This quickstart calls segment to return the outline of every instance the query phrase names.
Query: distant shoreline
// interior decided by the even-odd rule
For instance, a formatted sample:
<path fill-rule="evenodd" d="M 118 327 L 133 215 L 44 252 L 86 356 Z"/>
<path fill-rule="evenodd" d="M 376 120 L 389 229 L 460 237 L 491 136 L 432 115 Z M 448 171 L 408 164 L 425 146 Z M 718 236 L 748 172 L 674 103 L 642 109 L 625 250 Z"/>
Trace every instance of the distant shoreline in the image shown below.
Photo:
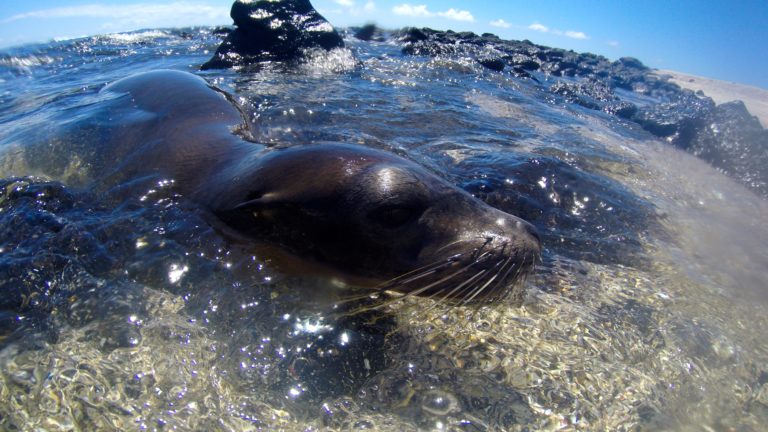
<path fill-rule="evenodd" d="M 768 90 L 757 87 L 712 79 L 668 70 L 655 70 L 655 75 L 669 77 L 670 81 L 678 85 L 683 88 L 695 91 L 701 90 L 705 95 L 711 98 L 718 104 L 729 102 L 735 100 L 740 100 L 744 102 L 750 114 L 758 118 L 764 128 L 768 128 Z"/>

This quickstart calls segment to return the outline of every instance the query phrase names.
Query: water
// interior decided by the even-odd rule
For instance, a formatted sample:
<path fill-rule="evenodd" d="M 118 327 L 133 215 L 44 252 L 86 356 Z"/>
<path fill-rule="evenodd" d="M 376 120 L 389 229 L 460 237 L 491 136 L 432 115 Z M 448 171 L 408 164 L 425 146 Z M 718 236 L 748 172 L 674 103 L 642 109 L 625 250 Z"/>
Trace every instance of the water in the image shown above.
<path fill-rule="evenodd" d="M 468 430 L 764 430 L 768 417 L 768 229 L 765 225 L 768 203 L 699 160 L 664 144 L 631 123 L 566 102 L 546 90 L 558 78 L 536 75 L 542 84 L 485 69 L 469 59 L 402 56 L 398 45 L 347 40 L 349 50 L 318 57 L 297 69 L 272 65 L 246 73 L 225 70 L 196 72 L 220 42 L 210 29 L 148 31 L 16 48 L 0 57 L 0 276 L 0 429 L 169 430 L 339 429 Z M 326 281 L 282 275 L 271 269 L 267 260 L 222 237 L 193 204 L 173 192 L 172 184 L 134 184 L 104 192 L 83 188 L 89 161 L 72 159 L 66 150 L 98 145 L 94 115 L 102 85 L 131 74 L 161 68 L 188 70 L 235 95 L 254 125 L 255 141 L 277 147 L 327 142 L 355 143 L 392 151 L 417 162 L 499 208 L 527 219 L 539 228 L 545 248 L 541 265 L 529 280 L 524 305 L 496 304 L 479 307 L 433 307 L 429 300 L 416 298 L 394 303 L 381 311 L 349 316 L 329 309 L 339 289 Z"/>

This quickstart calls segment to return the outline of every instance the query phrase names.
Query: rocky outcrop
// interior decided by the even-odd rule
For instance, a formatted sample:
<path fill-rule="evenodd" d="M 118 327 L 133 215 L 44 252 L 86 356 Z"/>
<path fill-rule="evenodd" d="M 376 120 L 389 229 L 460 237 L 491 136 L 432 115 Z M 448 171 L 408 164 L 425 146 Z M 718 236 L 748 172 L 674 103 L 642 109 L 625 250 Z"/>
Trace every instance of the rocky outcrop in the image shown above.
<path fill-rule="evenodd" d="M 741 103 L 729 103 L 717 106 L 709 97 L 686 90 L 655 74 L 636 58 L 624 57 L 613 62 L 602 56 L 536 45 L 527 40 L 517 41 L 503 40 L 492 34 L 477 35 L 469 32 L 438 31 L 426 28 L 406 28 L 395 34 L 404 54 L 410 55 L 470 57 L 488 69 L 513 74 L 518 77 L 536 79 L 534 72 L 551 78 L 568 77 L 549 85 L 548 89 L 555 97 L 554 101 L 574 104 L 588 109 L 599 110 L 636 123 L 648 132 L 700 157 L 761 195 L 768 197 L 768 133 Z M 648 102 L 640 106 L 619 96 L 622 91 L 630 91 L 642 96 Z"/>
<path fill-rule="evenodd" d="M 342 38 L 329 22 L 316 11 L 308 0 L 263 0 L 259 1 L 243 0 L 235 0 L 230 13 L 236 28 L 228 34 L 211 59 L 203 65 L 202 69 L 228 68 L 275 60 L 282 61 L 299 59 L 304 56 L 307 50 L 314 49 L 330 50 L 344 46 Z"/>
<path fill-rule="evenodd" d="M 384 31 L 376 26 L 375 24 L 367 24 L 361 27 L 354 27 L 350 28 L 355 38 L 360 40 L 367 41 L 383 42 L 387 40 L 387 37 Z"/>
<path fill-rule="evenodd" d="M 719 105 L 710 111 L 690 141 L 686 143 L 685 149 L 707 161 L 727 174 L 736 178 L 749 187 L 768 197 L 768 130 L 764 129 L 757 118 L 751 115 L 740 100 Z"/>

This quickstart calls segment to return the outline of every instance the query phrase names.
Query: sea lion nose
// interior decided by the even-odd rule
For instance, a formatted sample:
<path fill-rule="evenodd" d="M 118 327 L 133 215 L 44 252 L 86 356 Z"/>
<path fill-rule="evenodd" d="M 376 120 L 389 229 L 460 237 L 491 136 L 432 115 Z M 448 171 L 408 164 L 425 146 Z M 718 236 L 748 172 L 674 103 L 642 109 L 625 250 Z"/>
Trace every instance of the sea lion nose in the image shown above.
<path fill-rule="evenodd" d="M 525 232 L 537 241 L 535 242 L 539 244 L 541 243 L 541 239 L 537 229 L 534 225 L 526 221 L 522 220 L 517 220 L 516 223 L 518 229 Z"/>
<path fill-rule="evenodd" d="M 524 220 L 503 212 L 503 216 L 499 217 L 496 222 L 501 229 L 503 236 L 508 238 L 510 242 L 517 242 L 525 244 L 537 252 L 541 252 L 541 238 L 535 226 Z"/>

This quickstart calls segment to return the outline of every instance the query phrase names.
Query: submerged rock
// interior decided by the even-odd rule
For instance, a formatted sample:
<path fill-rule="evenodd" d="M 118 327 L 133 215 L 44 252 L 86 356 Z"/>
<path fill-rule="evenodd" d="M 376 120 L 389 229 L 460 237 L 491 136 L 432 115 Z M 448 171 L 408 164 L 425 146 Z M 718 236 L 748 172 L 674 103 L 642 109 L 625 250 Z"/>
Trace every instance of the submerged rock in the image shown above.
<path fill-rule="evenodd" d="M 259 1 L 243 0 L 236 0 L 233 5 L 230 14 L 234 21 L 236 28 L 230 32 L 209 61 L 202 65 L 202 70 L 240 66 L 266 61 L 277 60 L 283 61 L 301 58 L 307 49 L 320 49 L 329 50 L 345 46 L 342 38 L 329 22 L 314 9 L 309 0 L 263 0 Z"/>

